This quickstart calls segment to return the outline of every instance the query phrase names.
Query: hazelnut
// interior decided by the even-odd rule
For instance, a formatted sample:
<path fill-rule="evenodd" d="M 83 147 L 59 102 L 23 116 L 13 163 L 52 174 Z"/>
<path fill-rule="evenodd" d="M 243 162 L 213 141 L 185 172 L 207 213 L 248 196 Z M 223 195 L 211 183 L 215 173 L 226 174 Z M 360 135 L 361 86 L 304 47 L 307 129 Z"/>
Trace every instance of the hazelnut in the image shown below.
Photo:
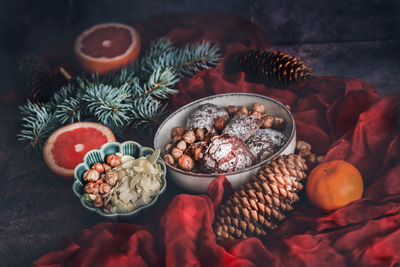
<path fill-rule="evenodd" d="M 172 140 L 173 143 L 175 143 L 182 139 L 182 135 L 177 135 L 179 136 L 174 136 Z"/>
<path fill-rule="evenodd" d="M 178 136 L 182 136 L 185 132 L 185 129 L 182 127 L 175 127 L 172 131 L 171 133 L 172 137 Z"/>
<path fill-rule="evenodd" d="M 111 186 L 107 183 L 102 183 L 101 185 L 100 183 L 99 190 L 101 194 L 104 194 L 109 193 L 111 190 Z"/>
<path fill-rule="evenodd" d="M 183 154 L 183 151 L 181 149 L 177 148 L 173 148 L 171 152 L 171 154 L 173 158 L 173 159 L 177 161 Z"/>
<path fill-rule="evenodd" d="M 241 115 L 245 115 L 249 114 L 244 112 L 240 110 L 233 116 L 236 117 L 237 117 Z"/>
<path fill-rule="evenodd" d="M 227 119 L 224 117 L 220 117 L 216 118 L 214 125 L 215 127 L 218 131 L 222 131 L 225 127 L 227 123 Z"/>
<path fill-rule="evenodd" d="M 274 117 L 273 122 L 273 128 L 277 129 L 281 129 L 283 126 L 285 122 L 285 120 L 283 118 L 279 117 Z"/>
<path fill-rule="evenodd" d="M 227 111 L 229 115 L 233 115 L 236 114 L 239 109 L 238 107 L 233 105 L 229 105 L 226 110 L 227 110 Z"/>
<path fill-rule="evenodd" d="M 199 161 L 203 156 L 202 149 L 201 147 L 198 147 L 194 149 L 193 153 L 193 157 L 195 161 Z"/>
<path fill-rule="evenodd" d="M 195 142 L 196 140 L 196 136 L 194 132 L 193 131 L 190 131 L 186 132 L 183 136 L 183 142 L 184 140 L 187 144 L 191 144 Z"/>
<path fill-rule="evenodd" d="M 88 194 L 97 194 L 99 191 L 99 185 L 94 182 L 86 184 L 84 188 L 84 192 Z"/>
<path fill-rule="evenodd" d="M 120 159 L 120 157 L 114 154 L 110 155 L 109 154 L 106 158 L 106 162 L 112 167 L 116 167 L 120 165 L 121 164 Z"/>
<path fill-rule="evenodd" d="M 101 174 L 104 173 L 104 168 L 102 164 L 103 163 L 96 163 L 92 165 L 91 168 L 92 169 L 97 171 Z"/>
<path fill-rule="evenodd" d="M 170 154 L 165 154 L 163 158 L 166 163 L 170 165 L 173 165 L 175 161 L 174 160 L 173 156 Z"/>
<path fill-rule="evenodd" d="M 112 186 L 113 186 L 117 183 L 118 179 L 118 172 L 114 170 L 108 170 L 105 174 L 105 179 L 106 183 Z"/>
<path fill-rule="evenodd" d="M 199 142 L 191 145 L 185 150 L 184 154 L 189 156 L 193 158 L 196 161 L 200 160 L 203 156 L 203 154 L 202 152 L 205 145 L 204 142 Z"/>
<path fill-rule="evenodd" d="M 102 163 L 104 169 L 104 173 L 105 172 L 112 169 L 111 166 L 105 163 Z"/>
<path fill-rule="evenodd" d="M 307 157 L 308 162 L 313 164 L 316 163 L 317 158 L 315 154 L 314 153 L 310 153 Z"/>
<path fill-rule="evenodd" d="M 318 164 L 322 163 L 324 159 L 324 156 L 320 155 L 322 156 L 318 156 L 316 160 Z"/>
<path fill-rule="evenodd" d="M 240 111 L 244 113 L 244 114 L 248 114 L 249 112 L 248 113 L 248 108 L 245 106 L 241 106 L 239 110 Z"/>
<path fill-rule="evenodd" d="M 96 194 L 96 198 L 93 203 L 93 204 L 95 207 L 99 207 L 103 206 L 103 200 L 100 194 Z"/>
<path fill-rule="evenodd" d="M 261 113 L 260 113 L 256 111 L 253 111 L 249 114 L 252 116 L 254 116 L 260 118 L 262 117 Z"/>
<path fill-rule="evenodd" d="M 309 150 L 300 150 L 298 153 L 298 155 L 304 158 L 307 158 L 311 153 L 311 151 Z"/>
<path fill-rule="evenodd" d="M 273 124 L 274 118 L 272 116 L 268 115 L 266 116 L 265 116 L 263 120 L 264 120 L 262 127 L 265 128 L 271 128 Z"/>
<path fill-rule="evenodd" d="M 191 171 L 194 167 L 195 164 L 193 159 L 189 156 L 188 155 L 184 155 L 180 157 L 178 161 L 178 167 L 186 171 Z"/>
<path fill-rule="evenodd" d="M 312 148 L 310 144 L 304 141 L 300 140 L 296 142 L 296 148 L 299 152 L 300 151 L 304 150 L 311 151 Z"/>
<path fill-rule="evenodd" d="M 265 112 L 265 106 L 259 103 L 255 103 L 252 108 L 252 110 L 261 114 Z"/>
<path fill-rule="evenodd" d="M 178 142 L 176 146 L 176 148 L 181 149 L 179 150 L 184 151 L 187 147 L 186 142 L 183 140 L 182 140 Z"/>
<path fill-rule="evenodd" d="M 196 140 L 199 141 L 203 141 L 205 135 L 204 130 L 200 128 L 196 128 L 195 131 Z"/>
<path fill-rule="evenodd" d="M 86 182 L 94 182 L 98 180 L 100 176 L 100 173 L 98 171 L 91 169 L 89 170 L 87 170 L 83 175 L 83 180 Z"/>

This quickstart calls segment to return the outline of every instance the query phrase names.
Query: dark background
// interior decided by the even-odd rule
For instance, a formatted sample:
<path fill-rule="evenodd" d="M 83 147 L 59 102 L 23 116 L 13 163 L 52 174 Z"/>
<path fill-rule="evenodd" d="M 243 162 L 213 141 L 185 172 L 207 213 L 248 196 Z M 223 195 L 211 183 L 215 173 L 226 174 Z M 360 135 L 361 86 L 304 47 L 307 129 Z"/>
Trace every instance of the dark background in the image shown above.
<path fill-rule="evenodd" d="M 269 36 L 272 48 L 300 57 L 312 67 L 316 75 L 327 75 L 363 78 L 374 85 L 382 95 L 400 92 L 400 1 L 357 0 L 339 1 L 304 0 L 300 1 L 280 0 L 269 1 L 263 0 L 211 0 L 193 1 L 176 0 L 136 1 L 120 0 L 116 1 L 104 0 L 95 1 L 81 0 L 34 1 L 22 0 L 0 1 L 0 96 L 12 90 L 20 93 L 24 91 L 23 83 L 17 69 L 17 60 L 23 54 L 30 52 L 40 53 L 60 40 L 69 36 L 73 37 L 82 30 L 97 22 L 112 21 L 130 22 L 135 19 L 149 19 L 153 16 L 162 13 L 186 13 L 225 12 L 243 17 L 261 26 Z M 70 188 L 71 183 L 52 175 L 43 162 L 37 158 L 27 161 L 21 150 L 16 150 L 15 133 L 18 126 L 16 105 L 1 103 L 0 108 L 0 183 L 0 266 L 30 265 L 33 261 L 59 244 L 63 235 L 76 235 L 83 229 L 95 225 L 99 220 L 80 207 Z"/>
<path fill-rule="evenodd" d="M 0 67 L 0 78 L 2 82 L 0 88 L 2 95 L 9 90 L 22 90 L 23 85 L 16 73 L 16 57 L 27 52 L 39 52 L 50 46 L 59 39 L 66 36 L 76 36 L 80 31 L 97 22 L 112 21 L 130 22 L 134 19 L 149 19 L 153 16 L 162 13 L 184 13 L 225 12 L 243 17 L 261 26 L 270 38 L 272 48 L 287 52 L 304 60 L 312 67 L 317 75 L 331 75 L 362 78 L 372 83 L 383 94 L 400 91 L 398 87 L 400 76 L 400 1 L 392 0 L 358 0 L 336 1 L 303 0 L 299 1 L 281 0 L 221 0 L 217 1 L 207 0 L 200 1 L 192 0 L 157 0 L 147 1 L 121 0 L 115 1 L 101 0 L 95 1 L 81 0 L 33 1 L 23 0 L 1 1 L 0 8 L 0 58 L 2 63 Z"/>

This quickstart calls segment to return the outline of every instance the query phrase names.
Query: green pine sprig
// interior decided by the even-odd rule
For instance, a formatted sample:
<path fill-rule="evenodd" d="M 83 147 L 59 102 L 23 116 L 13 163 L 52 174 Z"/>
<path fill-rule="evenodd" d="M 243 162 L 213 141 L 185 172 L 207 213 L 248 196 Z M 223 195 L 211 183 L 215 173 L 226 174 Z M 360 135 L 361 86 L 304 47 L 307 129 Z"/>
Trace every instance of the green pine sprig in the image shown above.
<path fill-rule="evenodd" d="M 19 107 L 20 111 L 23 116 L 22 121 L 23 127 L 18 135 L 18 140 L 24 142 L 28 150 L 34 149 L 35 150 L 39 149 L 43 146 L 45 141 L 50 134 L 57 128 L 57 124 L 55 120 L 55 117 L 47 106 L 36 103 L 32 103 L 29 99 L 26 104 Z"/>
<path fill-rule="evenodd" d="M 182 48 L 173 47 L 171 42 L 162 39 L 154 43 L 148 54 L 148 59 L 144 59 L 142 62 L 142 71 L 145 75 L 154 72 L 154 70 L 158 68 L 165 69 L 170 68 L 175 71 L 176 75 L 180 77 L 190 76 L 204 69 L 207 69 L 217 64 L 220 58 L 219 49 L 216 45 L 212 46 L 209 42 L 205 41 L 198 43 L 186 45 Z"/>
<path fill-rule="evenodd" d="M 183 77 L 190 76 L 216 65 L 220 60 L 219 48 L 206 41 L 194 44 L 187 45 L 181 48 L 175 47 L 170 40 L 162 38 L 151 43 L 149 50 L 145 52 L 143 56 L 133 63 L 117 71 L 113 71 L 101 76 L 97 74 L 82 74 L 72 79 L 69 84 L 61 88 L 58 92 L 54 94 L 46 104 L 33 103 L 29 101 L 24 105 L 20 107 L 22 117 L 22 128 L 18 136 L 19 140 L 26 143 L 29 148 L 41 148 L 45 140 L 55 129 L 66 124 L 81 121 L 97 121 L 109 127 L 116 133 L 121 133 L 123 129 L 129 126 L 143 130 L 150 130 L 161 123 L 167 114 L 165 110 L 166 106 L 159 100 L 166 99 L 179 91 L 173 88 Z"/>
<path fill-rule="evenodd" d="M 82 98 L 82 99 L 86 104 L 89 113 L 91 113 L 96 120 L 109 127 L 114 128 L 124 127 L 130 123 L 132 119 L 130 118 L 131 103 L 130 99 L 132 95 L 127 85 L 119 87 L 114 87 L 110 85 L 99 83 L 101 84 L 89 84 L 85 93 Z"/>

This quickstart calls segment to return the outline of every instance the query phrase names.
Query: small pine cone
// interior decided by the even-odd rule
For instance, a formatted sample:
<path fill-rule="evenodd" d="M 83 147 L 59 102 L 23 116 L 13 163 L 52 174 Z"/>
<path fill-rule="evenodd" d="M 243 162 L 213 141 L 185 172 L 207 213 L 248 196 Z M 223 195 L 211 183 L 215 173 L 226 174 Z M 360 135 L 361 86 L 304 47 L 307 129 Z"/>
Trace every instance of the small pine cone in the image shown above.
<path fill-rule="evenodd" d="M 214 230 L 218 240 L 245 238 L 265 235 L 270 231 L 276 229 L 278 224 L 286 217 L 285 213 L 293 209 L 293 203 L 299 200 L 298 192 L 303 189 L 303 185 L 299 182 L 307 177 L 305 173 L 307 169 L 304 159 L 297 155 L 292 154 L 278 157 L 260 168 L 257 174 L 253 177 L 237 191 L 231 195 L 229 199 L 218 208 L 214 225 Z"/>
<path fill-rule="evenodd" d="M 52 71 L 50 65 L 46 62 L 39 56 L 35 54 L 28 54 L 30 55 L 23 56 L 20 61 L 19 69 L 23 75 L 26 81 L 27 96 L 29 100 L 35 103 L 44 103 L 48 101 L 55 91 L 55 83 Z"/>
<path fill-rule="evenodd" d="M 246 78 L 251 81 L 263 83 L 267 86 L 278 88 L 284 88 L 291 84 L 299 81 L 308 79 L 312 77 L 312 71 L 310 67 L 306 66 L 304 62 L 297 58 L 284 53 L 273 50 L 259 49 L 251 49 L 231 55 L 226 62 L 225 68 L 227 73 L 230 74 L 242 71 L 246 74 Z"/>

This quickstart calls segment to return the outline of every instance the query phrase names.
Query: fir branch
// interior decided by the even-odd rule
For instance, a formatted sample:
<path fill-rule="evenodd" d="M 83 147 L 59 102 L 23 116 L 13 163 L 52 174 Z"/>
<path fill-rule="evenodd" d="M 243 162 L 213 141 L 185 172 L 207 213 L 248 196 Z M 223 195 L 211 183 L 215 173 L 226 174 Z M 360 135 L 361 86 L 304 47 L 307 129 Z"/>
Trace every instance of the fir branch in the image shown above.
<path fill-rule="evenodd" d="M 48 136 L 57 128 L 58 124 L 54 118 L 54 116 L 48 107 L 40 104 L 32 103 L 28 100 L 27 104 L 20 106 L 21 115 L 22 114 L 26 115 L 22 119 L 22 129 L 17 136 L 18 140 L 28 144 L 25 146 L 29 149 L 40 149 L 43 145 Z"/>
<path fill-rule="evenodd" d="M 134 99 L 135 100 L 142 98 L 146 98 L 148 96 L 152 96 L 163 99 L 167 99 L 170 95 L 179 92 L 177 90 L 170 88 L 180 80 L 170 68 L 163 70 L 161 68 L 157 68 L 152 74 L 146 84 L 140 87 L 136 87 L 133 93 Z"/>
<path fill-rule="evenodd" d="M 55 118 L 63 124 L 66 124 L 76 122 L 81 120 L 82 114 L 81 102 L 78 98 L 70 97 L 66 99 L 61 103 L 56 106 L 55 117 Z"/>
<path fill-rule="evenodd" d="M 204 69 L 208 69 L 212 66 L 215 66 L 218 62 L 220 58 L 219 49 L 217 46 L 211 46 L 210 42 L 206 41 L 196 44 L 188 45 L 181 49 L 177 51 L 176 61 L 174 66 L 170 66 L 181 76 L 190 75 L 190 76 Z"/>
<path fill-rule="evenodd" d="M 176 48 L 168 49 L 167 52 L 157 57 L 146 57 L 142 60 L 146 63 L 143 64 L 146 72 L 154 72 L 155 68 L 160 68 L 164 69 L 171 68 L 179 77 L 183 77 L 186 75 L 192 75 L 204 69 L 207 69 L 217 64 L 220 58 L 219 49 L 217 46 L 212 46 L 210 42 L 204 40 L 203 42 L 190 45 L 186 45 L 185 47 L 181 48 Z"/>
<path fill-rule="evenodd" d="M 159 40 L 153 41 L 151 42 L 150 47 L 148 51 L 141 59 L 141 65 L 143 69 L 147 69 L 148 68 L 153 69 L 151 63 L 155 61 L 157 62 L 157 61 L 161 62 L 160 58 L 164 57 L 173 53 L 175 53 L 176 48 L 172 45 L 172 43 L 169 39 L 161 38 L 157 39 Z"/>
<path fill-rule="evenodd" d="M 159 125 L 163 120 L 166 116 L 165 107 L 161 107 L 161 102 L 149 96 L 148 96 L 135 100 L 133 104 L 132 114 L 134 119 L 132 120 L 132 124 L 134 128 L 144 131 L 154 128 L 155 125 Z"/>
<path fill-rule="evenodd" d="M 129 113 L 131 109 L 131 105 L 128 101 L 131 96 L 131 93 L 128 86 L 123 86 L 120 88 L 113 87 L 109 85 L 101 84 L 91 84 L 87 86 L 86 93 L 82 97 L 86 104 L 88 110 L 93 116 L 96 120 L 100 122 L 109 127 L 115 128 L 116 127 L 126 127 L 130 123 L 131 119 Z"/>
<path fill-rule="evenodd" d="M 156 40 L 151 42 L 150 48 L 148 52 L 145 56 L 145 58 L 155 59 L 163 55 L 164 54 L 171 52 L 176 49 L 173 47 L 173 43 L 168 39 L 164 38 L 160 38 Z"/>
<path fill-rule="evenodd" d="M 41 105 L 43 104 L 33 103 L 29 100 L 27 100 L 27 103 L 21 106 L 19 106 L 19 108 L 21 115 L 28 116 L 33 116 L 45 106 Z"/>
<path fill-rule="evenodd" d="M 70 97 L 73 97 L 77 95 L 77 85 L 72 80 L 68 85 L 64 86 L 57 92 L 52 96 L 47 104 L 49 106 L 54 109 L 66 99 Z"/>
<path fill-rule="evenodd" d="M 41 147 L 44 141 L 54 129 L 65 124 L 83 120 L 92 120 L 100 122 L 109 127 L 116 133 L 122 133 L 122 130 L 130 125 L 143 130 L 153 128 L 161 122 L 166 116 L 165 107 L 159 100 L 168 98 L 178 92 L 174 87 L 183 76 L 194 74 L 217 64 L 220 56 L 218 48 L 205 41 L 180 48 L 175 48 L 170 40 L 160 39 L 152 43 L 148 51 L 139 59 L 122 69 L 101 76 L 97 74 L 83 74 L 72 79 L 68 85 L 62 88 L 50 98 L 47 104 L 43 105 L 28 102 L 20 108 L 24 120 L 18 139 L 29 143 L 31 147 Z"/>

